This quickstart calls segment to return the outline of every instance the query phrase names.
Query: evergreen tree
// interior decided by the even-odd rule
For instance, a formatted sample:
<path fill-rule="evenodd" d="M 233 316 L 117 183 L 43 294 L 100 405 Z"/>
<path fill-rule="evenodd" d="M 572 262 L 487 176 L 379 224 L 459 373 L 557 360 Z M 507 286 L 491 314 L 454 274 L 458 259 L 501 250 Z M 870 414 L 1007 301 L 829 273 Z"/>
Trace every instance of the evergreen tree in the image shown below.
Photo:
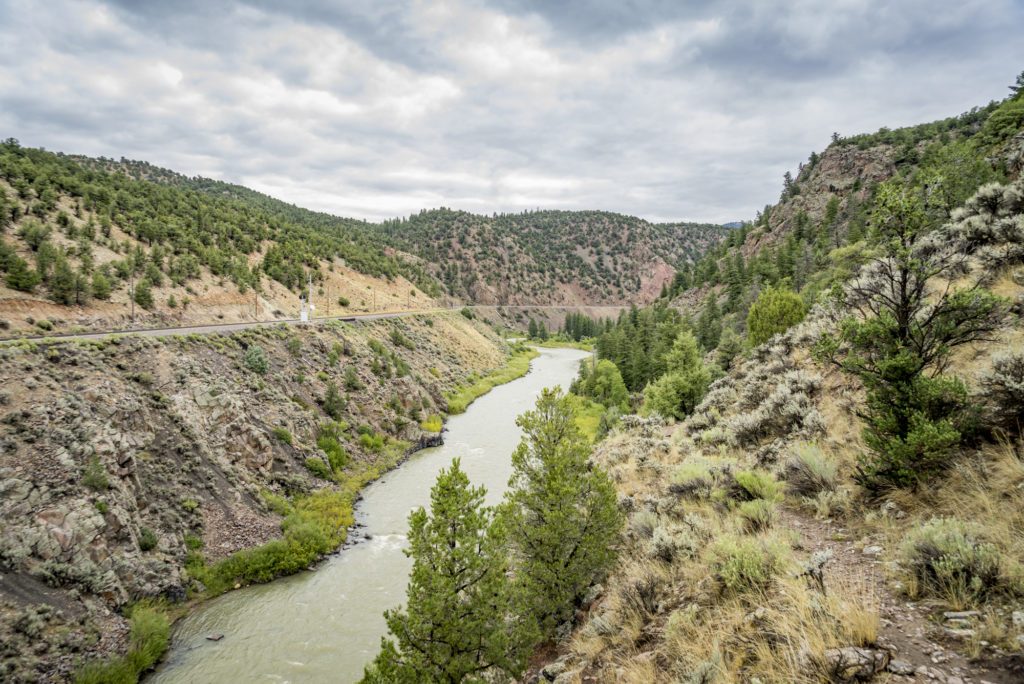
<path fill-rule="evenodd" d="M 26 292 L 32 292 L 41 281 L 38 272 L 29 269 L 27 262 L 18 257 L 14 257 L 8 264 L 5 281 L 9 287 L 16 290 Z"/>
<path fill-rule="evenodd" d="M 973 428 L 974 416 L 968 404 L 966 386 L 961 380 L 943 375 L 953 349 L 964 344 L 988 339 L 1001 323 L 1007 303 L 977 285 L 964 289 L 945 288 L 934 294 L 928 284 L 933 277 L 951 278 L 962 266 L 962 260 L 933 239 L 921 240 L 928 227 L 926 204 L 921 195 L 902 186 L 898 181 L 889 181 L 879 188 L 873 222 L 881 237 L 882 257 L 863 271 L 844 296 L 844 302 L 853 311 L 841 324 L 837 337 L 823 336 L 817 346 L 818 355 L 860 378 L 867 392 L 861 416 L 865 423 L 864 440 L 874 454 L 862 456 L 858 478 L 866 487 L 892 486 L 911 487 L 944 469 L 950 453 Z"/>
<path fill-rule="evenodd" d="M 800 296 L 787 289 L 768 286 L 761 293 L 749 310 L 747 318 L 748 338 L 752 346 L 759 346 L 776 334 L 783 332 L 803 319 L 806 312 Z"/>
<path fill-rule="evenodd" d="M 544 390 L 534 409 L 519 416 L 516 423 L 524 430 L 524 436 L 512 457 L 513 472 L 501 515 L 504 528 L 510 532 L 509 542 L 515 553 L 516 576 L 523 589 L 527 609 L 536 617 L 543 632 L 548 633 L 570 615 L 588 587 L 608 569 L 615 558 L 615 540 L 623 521 L 614 486 L 606 472 L 587 464 L 591 449 L 575 423 L 576 412 L 572 401 L 557 388 Z"/>
<path fill-rule="evenodd" d="M 441 472 L 431 492 L 430 514 L 421 507 L 409 515 L 408 553 L 413 559 L 405 608 L 385 611 L 385 618 L 392 639 L 382 637 L 382 650 L 372 665 L 365 670 L 364 683 L 442 683 L 480 682 L 520 675 L 537 633 L 530 622 L 512 614 L 512 585 L 506 573 L 505 541 L 502 526 L 491 525 L 493 510 L 483 506 L 485 489 L 472 486 L 456 458 L 449 469 Z"/>
<path fill-rule="evenodd" d="M 683 331 L 676 340 L 671 351 L 666 355 L 667 372 L 644 389 L 644 403 L 645 409 L 657 412 L 666 417 L 674 417 L 680 419 L 692 412 L 706 393 L 711 380 L 711 375 L 700 356 L 696 339 L 689 331 Z"/>
<path fill-rule="evenodd" d="M 111 285 L 109 279 L 101 273 L 97 272 L 93 274 L 92 281 L 92 294 L 96 299 L 105 300 L 109 299 L 111 292 Z"/>
<path fill-rule="evenodd" d="M 528 329 L 528 335 L 529 339 L 536 339 L 538 336 L 538 328 L 537 323 L 535 319 L 531 317 L 529 322 Z"/>
<path fill-rule="evenodd" d="M 75 274 L 71 268 L 66 258 L 62 255 L 55 260 L 53 271 L 49 279 L 48 285 L 51 296 L 57 303 L 66 305 L 73 302 L 75 291 Z"/>
<path fill-rule="evenodd" d="M 154 306 L 154 300 L 150 284 L 147 280 L 144 279 L 135 284 L 134 297 L 135 302 L 144 308 L 149 309 Z"/>
<path fill-rule="evenodd" d="M 701 314 L 698 320 L 697 329 L 697 337 L 700 344 L 704 349 L 709 351 L 715 349 L 718 345 L 722 329 L 721 322 L 721 314 L 717 304 L 717 295 L 712 291 L 706 297 Z"/>

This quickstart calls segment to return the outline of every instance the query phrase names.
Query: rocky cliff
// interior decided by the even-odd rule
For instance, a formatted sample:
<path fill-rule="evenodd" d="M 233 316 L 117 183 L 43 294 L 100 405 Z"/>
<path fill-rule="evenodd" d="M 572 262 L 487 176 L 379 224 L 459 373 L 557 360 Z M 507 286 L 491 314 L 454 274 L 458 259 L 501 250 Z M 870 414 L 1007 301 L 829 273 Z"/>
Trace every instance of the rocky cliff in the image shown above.
<path fill-rule="evenodd" d="M 0 678 L 14 680 L 65 679 L 77 656 L 122 650 L 127 625 L 117 612 L 128 602 L 157 596 L 176 602 L 202 589 L 184 568 L 191 551 L 209 563 L 282 536 L 280 507 L 267 504 L 321 489 L 351 487 L 395 463 L 421 439 L 435 436 L 421 429 L 421 421 L 446 409 L 445 393 L 474 374 L 500 366 L 508 350 L 488 327 L 453 313 L 350 325 L 335 324 L 316 328 L 266 327 L 233 334 L 166 338 L 111 337 L 99 342 L 62 341 L 8 343 L 0 349 L 0 628 Z M 327 424 L 341 451 L 321 441 Z M 267 362 L 265 369 L 247 358 L 259 356 Z"/>

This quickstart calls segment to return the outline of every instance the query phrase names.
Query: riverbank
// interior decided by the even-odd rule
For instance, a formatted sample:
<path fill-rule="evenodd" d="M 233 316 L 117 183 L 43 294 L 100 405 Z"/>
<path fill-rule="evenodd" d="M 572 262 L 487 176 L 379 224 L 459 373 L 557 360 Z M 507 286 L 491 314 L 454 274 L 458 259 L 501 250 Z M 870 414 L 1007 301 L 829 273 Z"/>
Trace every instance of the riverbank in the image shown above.
<path fill-rule="evenodd" d="M 505 367 L 491 372 L 479 379 L 471 379 L 470 384 L 458 387 L 452 392 L 446 394 L 448 405 L 448 415 L 454 415 L 464 413 L 467 407 L 475 400 L 500 385 L 505 384 L 521 377 L 529 371 L 531 361 L 539 355 L 537 351 L 531 348 L 519 345 L 513 348 L 513 352 Z"/>
<path fill-rule="evenodd" d="M 400 465 L 412 454 L 424 447 L 436 446 L 439 440 L 425 435 L 415 448 L 412 442 L 392 442 L 388 453 L 356 472 L 338 479 L 335 490 L 322 489 L 306 497 L 295 497 L 294 502 L 268 492 L 261 492 L 269 506 L 284 516 L 281 526 L 284 536 L 257 547 L 242 550 L 214 564 L 206 564 L 198 552 L 191 553 L 186 567 L 191 577 L 200 583 L 203 589 L 177 608 L 147 606 L 147 614 L 157 613 L 152 619 L 171 624 L 205 602 L 226 592 L 254 584 L 267 582 L 313 568 L 346 541 L 354 523 L 353 508 L 364 487 Z M 127 655 L 99 665 L 91 664 L 76 673 L 76 682 L 96 682 L 111 681 L 110 677 L 134 670 L 135 679 L 162 657 L 169 644 L 167 634 L 157 630 L 143 631 L 137 641 L 133 619 L 132 642 Z M 449 399 L 449 413 L 463 413 L 471 402 L 496 387 L 521 377 L 528 372 L 531 360 L 540 355 L 535 349 L 515 348 L 503 367 L 491 371 L 470 384 L 457 386 L 449 396 L 455 398 L 457 410 L 451 408 L 453 399 Z"/>

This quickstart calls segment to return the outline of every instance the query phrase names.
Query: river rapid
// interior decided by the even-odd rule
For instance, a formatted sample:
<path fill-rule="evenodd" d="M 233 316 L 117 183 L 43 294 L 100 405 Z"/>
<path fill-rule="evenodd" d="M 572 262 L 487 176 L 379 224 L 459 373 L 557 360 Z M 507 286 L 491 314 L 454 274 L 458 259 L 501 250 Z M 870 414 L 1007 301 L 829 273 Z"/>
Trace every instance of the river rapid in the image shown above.
<path fill-rule="evenodd" d="M 178 622 L 174 628 L 171 648 L 159 669 L 145 680 L 150 683 L 297 682 L 356 682 L 362 675 L 364 666 L 374 659 L 386 630 L 382 611 L 404 603 L 407 578 L 413 562 L 402 553 L 406 539 L 408 513 L 421 506 L 429 507 L 429 493 L 439 471 L 457 457 L 473 484 L 487 487 L 487 504 L 499 503 L 511 474 L 510 456 L 522 435 L 514 420 L 521 413 L 532 408 L 542 389 L 556 385 L 569 386 L 586 351 L 542 348 L 526 376 L 496 388 L 471 404 L 465 413 L 451 418 L 446 426 L 444 446 L 423 450 L 366 488 L 355 510 L 356 520 L 371 537 L 345 549 L 318 566 L 317 570 L 238 590 L 209 601 Z M 224 634 L 222 641 L 207 640 L 210 634 Z"/>

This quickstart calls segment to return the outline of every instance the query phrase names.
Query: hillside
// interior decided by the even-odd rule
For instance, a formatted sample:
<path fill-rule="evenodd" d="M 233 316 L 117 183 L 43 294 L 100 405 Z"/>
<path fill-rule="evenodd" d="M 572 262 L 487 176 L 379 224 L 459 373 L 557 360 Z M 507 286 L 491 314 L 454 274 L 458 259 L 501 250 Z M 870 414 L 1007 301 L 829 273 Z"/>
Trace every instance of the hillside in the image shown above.
<path fill-rule="evenodd" d="M 74 156 L 21 147 L 15 140 L 0 142 L 0 325 L 13 332 L 165 325 L 297 317 L 310 278 L 317 315 L 427 308 L 461 303 L 552 304 L 602 304 L 652 300 L 680 266 L 693 261 L 725 234 L 725 228 L 692 224 L 653 225 L 639 219 L 598 212 L 549 212 L 489 218 L 444 210 L 424 212 L 407 220 L 373 224 L 306 210 L 237 185 L 183 175 L 139 161 Z"/>
<path fill-rule="evenodd" d="M 166 338 L 112 337 L 100 342 L 10 342 L 0 345 L 1 417 L 0 426 L 0 679 L 7 681 L 64 681 L 77 661 L 125 651 L 128 622 L 121 610 L 137 600 L 215 595 L 234 586 L 301 569 L 343 541 L 359 486 L 391 467 L 422 440 L 433 440 L 448 405 L 445 392 L 504 363 L 509 349 L 489 329 L 452 312 L 354 325 L 336 324 L 310 328 L 264 327 L 233 334 Z M 437 424 L 428 430 L 421 426 L 433 415 Z"/>
<path fill-rule="evenodd" d="M 723 238 L 729 229 L 721 226 L 695 223 L 653 224 L 638 218 L 605 212 L 543 211 L 488 217 L 440 208 L 383 224 L 380 229 L 386 240 L 397 248 L 418 256 L 453 297 L 487 305 L 543 304 L 547 305 L 647 303 L 655 299 L 677 270 L 690 263 Z"/>
<path fill-rule="evenodd" d="M 597 338 L 598 364 L 583 370 L 573 388 L 604 435 L 591 460 L 616 482 L 620 509 L 627 514 L 617 564 L 606 573 L 595 569 L 596 585 L 525 676 L 557 681 L 692 682 L 1020 682 L 1024 677 L 1024 510 L 1022 310 L 1024 299 L 1024 73 L 1009 99 L 941 122 L 844 139 L 839 138 L 786 182 L 782 198 L 675 280 L 671 293 L 649 308 L 631 311 Z"/>

